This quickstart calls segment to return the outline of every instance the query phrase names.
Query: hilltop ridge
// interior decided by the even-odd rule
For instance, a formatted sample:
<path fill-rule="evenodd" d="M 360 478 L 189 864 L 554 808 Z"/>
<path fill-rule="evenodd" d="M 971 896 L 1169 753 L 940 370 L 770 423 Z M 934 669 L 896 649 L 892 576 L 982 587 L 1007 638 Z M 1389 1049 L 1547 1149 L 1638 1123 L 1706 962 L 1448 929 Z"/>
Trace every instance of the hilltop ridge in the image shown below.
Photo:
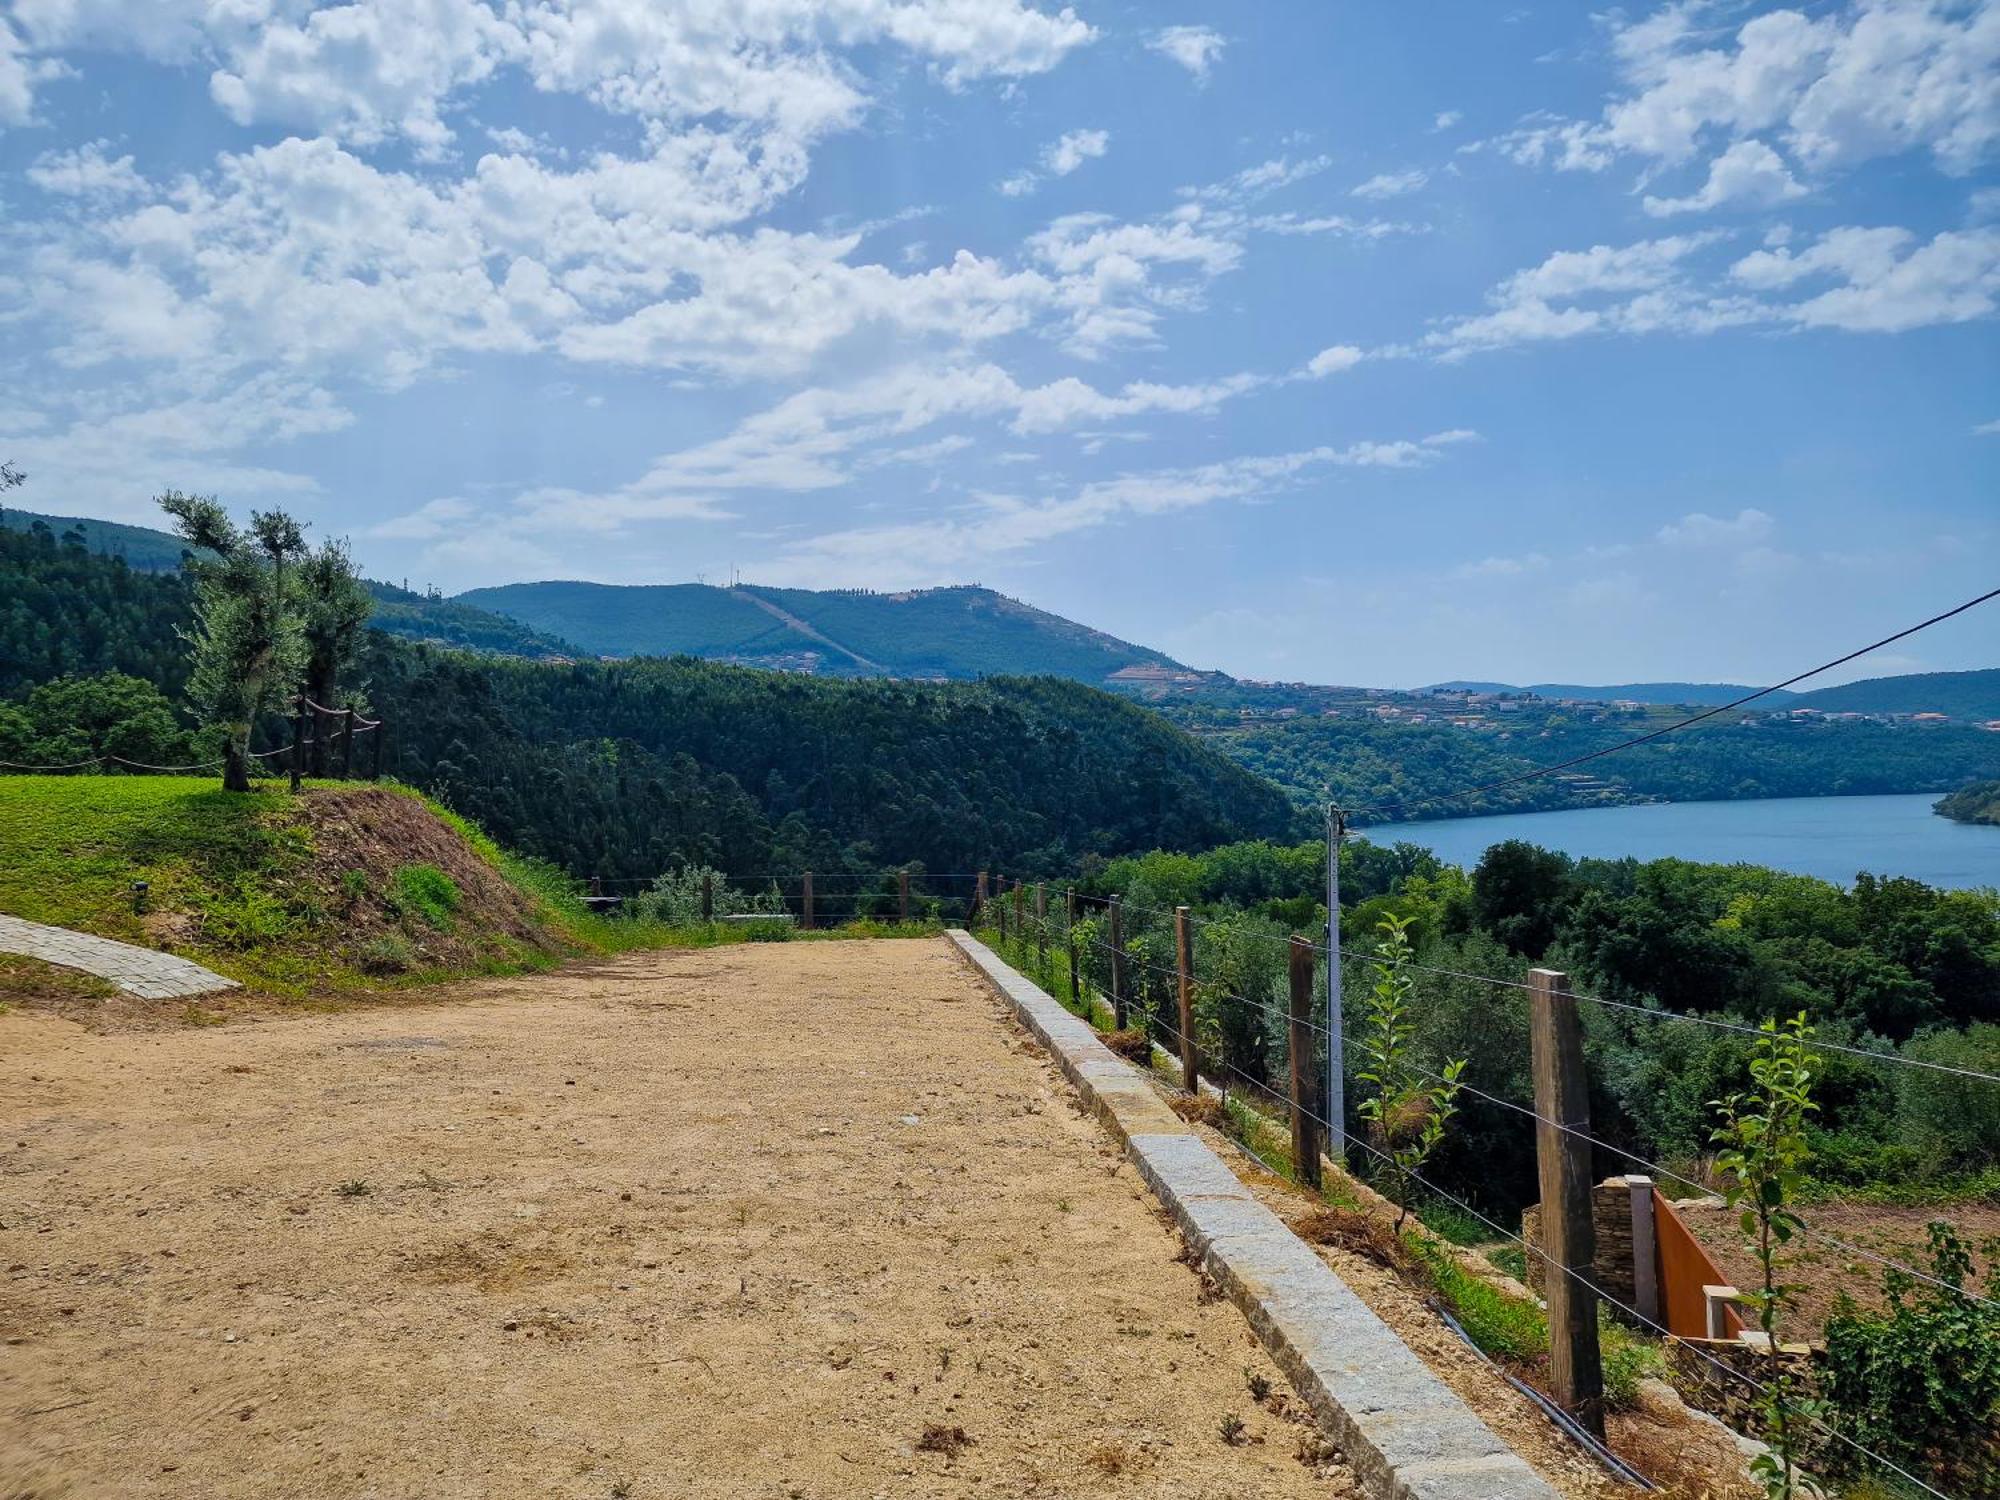
<path fill-rule="evenodd" d="M 579 581 L 541 581 L 472 589 L 455 597 L 457 602 L 505 616 L 571 641 L 592 654 L 615 657 L 684 655 L 826 675 L 964 679 L 1003 673 L 1050 675 L 1097 683 L 1131 666 L 1189 670 L 1168 656 L 981 587 L 962 585 L 890 593 L 695 584 L 615 585 Z"/>

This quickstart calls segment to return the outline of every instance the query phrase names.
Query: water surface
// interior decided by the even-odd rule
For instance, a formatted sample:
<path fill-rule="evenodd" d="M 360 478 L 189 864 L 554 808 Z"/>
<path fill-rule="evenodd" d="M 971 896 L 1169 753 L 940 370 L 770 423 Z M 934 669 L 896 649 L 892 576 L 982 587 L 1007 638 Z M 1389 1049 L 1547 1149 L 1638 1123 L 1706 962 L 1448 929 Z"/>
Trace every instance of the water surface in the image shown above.
<path fill-rule="evenodd" d="M 1857 872 L 1909 876 L 1945 888 L 2000 887 L 2000 828 L 1956 823 L 1931 812 L 1938 794 L 1925 794 L 1691 802 L 1414 822 L 1366 829 L 1367 836 L 1384 844 L 1407 840 L 1431 849 L 1447 862 L 1472 867 L 1491 844 L 1516 837 L 1578 857 L 1654 859 L 1672 857 L 1711 863 L 1753 863 L 1850 885 Z"/>

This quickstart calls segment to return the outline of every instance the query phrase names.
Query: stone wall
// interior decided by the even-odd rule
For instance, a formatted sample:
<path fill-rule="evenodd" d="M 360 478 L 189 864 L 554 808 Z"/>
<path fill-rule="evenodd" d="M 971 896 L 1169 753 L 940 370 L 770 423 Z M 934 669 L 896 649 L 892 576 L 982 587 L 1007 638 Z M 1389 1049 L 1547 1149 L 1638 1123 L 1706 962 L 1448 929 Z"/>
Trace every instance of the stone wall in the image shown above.
<path fill-rule="evenodd" d="M 1607 1297 L 1628 1306 L 1636 1305 L 1633 1256 L 1633 1232 L 1630 1189 L 1624 1176 L 1609 1178 L 1592 1189 L 1592 1217 L 1596 1245 L 1591 1280 Z M 1544 1284 L 1547 1267 L 1538 1255 L 1526 1256 L 1528 1285 L 1538 1295 L 1545 1296 Z M 1531 1247 L 1540 1248 L 1539 1206 L 1523 1211 L 1522 1236 Z"/>

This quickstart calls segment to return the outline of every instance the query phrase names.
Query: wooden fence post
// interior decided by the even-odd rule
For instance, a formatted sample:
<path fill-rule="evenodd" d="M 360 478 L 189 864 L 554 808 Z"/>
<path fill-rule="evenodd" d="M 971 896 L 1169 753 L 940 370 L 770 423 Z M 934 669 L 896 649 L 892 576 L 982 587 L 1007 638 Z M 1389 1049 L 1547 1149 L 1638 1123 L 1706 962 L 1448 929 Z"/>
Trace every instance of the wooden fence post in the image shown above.
<path fill-rule="evenodd" d="M 802 898 L 802 927 L 806 930 L 812 930 L 815 924 L 814 913 L 814 897 L 813 874 L 808 870 L 803 873 Z"/>
<path fill-rule="evenodd" d="M 352 772 L 354 728 L 356 715 L 351 707 L 343 712 L 343 721 L 341 775 L 341 779 L 351 779 Z"/>
<path fill-rule="evenodd" d="M 1192 1095 L 1198 1095 L 1198 1058 L 1195 1044 L 1192 949 L 1189 907 L 1177 905 L 1175 912 L 1178 1018 L 1184 1088 Z"/>
<path fill-rule="evenodd" d="M 1548 1309 L 1551 1390 L 1557 1401 L 1598 1438 L 1604 1436 L 1604 1404 L 1596 1293 L 1590 1280 L 1595 1252 L 1591 1194 L 1588 1093 L 1578 1017 L 1565 972 L 1537 968 L 1530 971 L 1532 1059 L 1535 1098 L 1542 1251 L 1548 1259 L 1543 1290 Z"/>
<path fill-rule="evenodd" d="M 1292 1146 L 1296 1180 L 1316 1190 L 1321 1184 L 1321 1152 L 1317 1105 L 1318 1083 L 1311 1017 L 1314 1001 L 1314 948 L 1306 939 L 1294 935 L 1289 946 L 1289 1042 Z"/>
<path fill-rule="evenodd" d="M 1017 942 L 1025 942 L 1025 931 L 1023 923 L 1025 888 L 1021 881 L 1016 880 L 1013 889 L 1013 925 L 1014 935 Z"/>
<path fill-rule="evenodd" d="M 909 872 L 906 868 L 898 871 L 898 901 L 899 923 L 906 924 L 910 921 L 910 887 Z"/>
<path fill-rule="evenodd" d="M 293 729 L 294 734 L 290 772 L 290 787 L 293 792 L 299 791 L 303 772 L 305 707 L 305 698 L 302 691 L 295 702 Z"/>
<path fill-rule="evenodd" d="M 1111 987 L 1115 1029 L 1122 1031 L 1128 1026 L 1128 1003 L 1122 919 L 1122 897 L 1114 894 L 1109 899 L 1109 932 Z"/>
<path fill-rule="evenodd" d="M 1035 903 L 1038 962 L 1044 978 L 1047 972 L 1047 948 L 1048 938 L 1047 915 L 1047 893 L 1046 882 L 1037 882 L 1035 890 Z"/>
<path fill-rule="evenodd" d="M 374 739 L 371 750 L 371 781 L 379 781 L 380 777 L 383 752 L 383 742 L 386 737 L 386 718 L 377 721 L 373 731 Z"/>
<path fill-rule="evenodd" d="M 701 917 L 704 924 L 712 923 L 714 918 L 714 885 L 713 872 L 705 871 L 703 875 L 701 901 Z"/>
<path fill-rule="evenodd" d="M 984 916 L 987 898 L 988 884 L 988 873 L 983 869 L 978 872 L 971 916 L 972 921 Z"/>
<path fill-rule="evenodd" d="M 1080 1004 L 1082 1000 L 1079 956 L 1076 934 L 1079 906 L 1077 895 L 1073 888 L 1066 888 L 1066 937 L 1070 990 L 1072 1001 Z"/>

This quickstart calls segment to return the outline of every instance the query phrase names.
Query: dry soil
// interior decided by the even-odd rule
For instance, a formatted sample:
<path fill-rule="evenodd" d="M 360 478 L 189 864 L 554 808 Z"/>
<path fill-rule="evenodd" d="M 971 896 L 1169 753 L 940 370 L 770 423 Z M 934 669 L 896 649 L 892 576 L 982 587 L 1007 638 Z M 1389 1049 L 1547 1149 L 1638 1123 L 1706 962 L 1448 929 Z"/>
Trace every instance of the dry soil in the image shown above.
<path fill-rule="evenodd" d="M 1230 1305 L 1206 1300 L 1132 1171 L 941 941 L 771 945 L 632 956 L 584 970 L 458 987 L 445 1002 L 172 1030 L 93 1032 L 50 1014 L 0 1014 L 0 1498 L 267 1497 L 441 1497 L 1326 1496 L 1352 1493 L 1338 1460 L 1297 1454 L 1311 1430 L 1287 1415 L 1283 1386 Z M 1277 1384 L 1263 1406 L 1252 1399 L 1250 1374 Z"/>

